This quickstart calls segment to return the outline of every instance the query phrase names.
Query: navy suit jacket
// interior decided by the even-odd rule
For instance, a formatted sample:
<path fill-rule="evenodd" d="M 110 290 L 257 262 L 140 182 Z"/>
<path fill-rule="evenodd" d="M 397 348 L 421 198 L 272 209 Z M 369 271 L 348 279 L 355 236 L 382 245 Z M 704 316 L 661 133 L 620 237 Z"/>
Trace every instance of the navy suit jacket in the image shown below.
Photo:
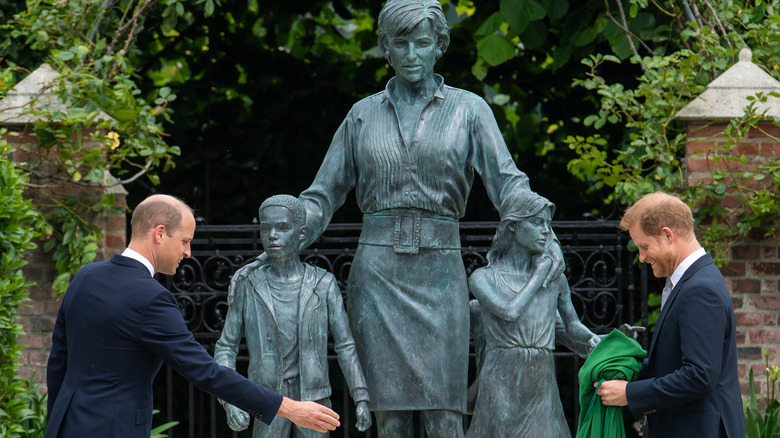
<path fill-rule="evenodd" d="M 45 438 L 62 437 L 149 438 L 151 429 L 153 404 L 152 389 L 153 380 L 164 361 L 197 387 L 237 406 L 264 422 L 271 423 L 283 399 L 280 395 L 244 378 L 231 369 L 219 366 L 188 330 L 174 296 L 156 280 L 140 262 L 117 254 L 109 261 L 92 263 L 82 268 L 72 281 L 62 301 L 53 333 L 51 350 L 47 370 L 48 400 L 48 425 Z"/>
<path fill-rule="evenodd" d="M 732 302 L 724 280 L 709 254 L 705 254 L 689 267 L 671 292 L 659 316 L 644 365 L 638 381 L 628 383 L 626 390 L 629 411 L 636 417 L 647 414 L 650 437 L 674 438 L 719 437 L 724 429 L 728 438 L 745 438 L 743 411 L 737 369 L 736 330 Z"/>

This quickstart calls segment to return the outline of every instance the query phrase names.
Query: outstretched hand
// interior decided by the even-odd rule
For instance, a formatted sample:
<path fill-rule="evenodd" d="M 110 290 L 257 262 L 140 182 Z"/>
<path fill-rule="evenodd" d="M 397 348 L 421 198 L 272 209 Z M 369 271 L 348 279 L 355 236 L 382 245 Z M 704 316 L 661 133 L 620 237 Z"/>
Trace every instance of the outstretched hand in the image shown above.
<path fill-rule="evenodd" d="M 295 424 L 302 427 L 312 429 L 322 433 L 335 430 L 340 424 L 338 414 L 332 410 L 316 402 L 306 401 L 299 402 L 286 397 L 284 397 L 277 414 L 288 419 Z"/>
<path fill-rule="evenodd" d="M 242 431 L 246 429 L 249 425 L 250 418 L 248 413 L 235 406 L 225 402 L 224 406 L 226 413 L 228 426 L 235 431 Z"/>
<path fill-rule="evenodd" d="M 597 335 L 593 335 L 588 341 L 587 345 L 588 349 L 588 353 L 590 353 L 603 338 L 603 336 Z"/>
<path fill-rule="evenodd" d="M 357 403 L 356 409 L 357 419 L 357 428 L 361 433 L 367 430 L 371 427 L 372 423 L 371 413 L 370 412 L 368 402 L 362 401 Z"/>

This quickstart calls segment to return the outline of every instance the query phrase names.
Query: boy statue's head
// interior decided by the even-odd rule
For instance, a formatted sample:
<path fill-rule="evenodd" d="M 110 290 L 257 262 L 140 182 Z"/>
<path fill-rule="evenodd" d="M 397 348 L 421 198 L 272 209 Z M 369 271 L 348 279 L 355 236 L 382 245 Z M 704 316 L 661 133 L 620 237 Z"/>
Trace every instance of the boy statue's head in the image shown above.
<path fill-rule="evenodd" d="M 305 221 L 306 217 L 305 209 L 302 203 L 298 198 L 288 195 L 275 195 L 266 199 L 259 208 L 260 230 L 260 238 L 265 251 L 271 259 L 287 258 L 292 256 L 298 257 L 300 244 L 306 233 Z"/>

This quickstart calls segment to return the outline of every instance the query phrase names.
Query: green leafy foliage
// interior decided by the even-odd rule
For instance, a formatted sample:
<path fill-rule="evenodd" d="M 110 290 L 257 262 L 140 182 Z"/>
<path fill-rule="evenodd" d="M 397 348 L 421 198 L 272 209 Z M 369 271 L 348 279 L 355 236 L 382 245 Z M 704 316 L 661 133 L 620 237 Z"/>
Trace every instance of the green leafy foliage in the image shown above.
<path fill-rule="evenodd" d="M 23 407 L 20 424 L 21 428 L 24 432 L 22 436 L 26 438 L 44 438 L 47 424 L 47 394 L 42 392 L 39 383 L 32 379 L 23 381 L 24 387 L 24 392 L 19 395 L 18 399 Z"/>
<path fill-rule="evenodd" d="M 768 361 L 769 351 L 765 349 L 764 354 L 766 369 L 765 373 L 767 386 L 766 407 L 764 414 L 762 415 L 758 407 L 755 388 L 753 368 L 751 367 L 749 371 L 749 395 L 748 402 L 745 407 L 745 416 L 746 438 L 775 438 L 780 437 L 780 401 L 775 398 L 775 389 L 778 378 L 780 374 L 780 367 L 776 366 L 770 366 Z"/>
<path fill-rule="evenodd" d="M 179 424 L 179 421 L 172 421 L 163 424 L 152 429 L 151 432 L 150 438 L 165 438 L 169 435 L 164 432 L 170 429 Z M 153 410 L 153 415 L 159 414 L 159 410 Z"/>
<path fill-rule="evenodd" d="M 45 251 L 54 251 L 52 255 L 58 274 L 55 278 L 52 286 L 55 291 L 62 292 L 66 290 L 72 276 L 85 264 L 95 260 L 98 247 L 97 241 L 103 237 L 100 229 L 86 220 L 79 212 L 91 207 L 86 201 L 77 197 L 70 196 L 62 198 L 51 197 L 52 205 L 47 207 L 44 216 L 49 224 L 57 224 L 59 229 L 55 231 L 50 226 L 46 229 L 56 238 L 51 238 L 42 243 Z"/>
<path fill-rule="evenodd" d="M 24 254 L 35 246 L 33 240 L 39 216 L 30 202 L 23 199 L 22 193 L 26 180 L 25 175 L 16 168 L 13 161 L 15 150 L 9 146 L 5 139 L 0 138 L 0 249 L 0 319 L 0 343 L 3 347 L 0 351 L 0 436 L 12 438 L 27 437 L 25 423 L 36 415 L 29 403 L 30 398 L 35 396 L 35 390 L 16 374 L 17 364 L 22 346 L 17 344 L 17 336 L 22 333 L 22 327 L 17 321 L 19 307 L 29 300 L 25 289 L 33 283 L 27 282 L 21 269 L 25 264 Z M 6 132 L 2 129 L 0 135 Z"/>
<path fill-rule="evenodd" d="M 173 33 L 177 25 L 191 20 L 195 13 L 212 14 L 217 3 L 213 0 L 202 0 L 194 3 L 172 0 L 159 2 L 124 0 L 109 2 L 90 0 L 70 0 L 66 2 L 38 1 L 30 2 L 0 29 L 8 38 L 0 44 L 0 55 L 17 55 L 18 59 L 5 58 L 0 75 L 0 96 L 4 94 L 41 61 L 48 61 L 61 76 L 46 92 L 54 95 L 60 104 L 32 105 L 25 111 L 36 119 L 32 132 L 39 140 L 38 146 L 24 149 L 29 159 L 18 167 L 28 174 L 36 190 L 35 203 L 46 223 L 44 249 L 51 252 L 58 268 L 53 290 L 63 294 L 71 277 L 84 264 L 94 260 L 102 234 L 91 220 L 115 212 L 111 191 L 93 197 L 112 185 L 126 184 L 143 177 L 153 185 L 159 184 L 159 173 L 174 166 L 173 158 L 181 154 L 179 147 L 168 144 L 162 123 L 172 121 L 169 105 L 178 97 L 165 85 L 142 92 L 136 82 L 135 64 L 139 51 L 135 47 L 136 36 L 144 31 L 149 16 L 161 12 L 163 19 L 158 25 L 167 33 Z M 106 182 L 109 174 L 118 177 L 118 181 Z M 23 56 L 19 47 L 28 48 Z M 18 61 L 28 62 L 25 69 Z"/>
<path fill-rule="evenodd" d="M 159 183 L 158 171 L 171 168 L 181 149 L 167 143 L 162 123 L 172 121 L 169 105 L 178 97 L 166 85 L 143 91 L 137 86 L 135 39 L 144 29 L 149 16 L 156 17 L 162 10 L 163 23 L 154 23 L 172 34 L 177 24 L 191 21 L 194 13 L 212 14 L 219 1 L 211 0 L 188 2 L 174 0 L 154 1 L 121 0 L 110 2 L 88 0 L 42 1 L 9 4 L 0 0 L 0 14 L 4 24 L 0 25 L 0 98 L 43 62 L 48 62 L 61 76 L 44 93 L 53 95 L 58 104 L 35 105 L 38 95 L 25 111 L 36 120 L 29 132 L 39 140 L 35 146 L 24 143 L 16 155 L 4 139 L 0 143 L 0 244 L 3 250 L 0 259 L 0 325 L 3 349 L 0 355 L 0 437 L 42 437 L 45 429 L 45 398 L 33 383 L 24 381 L 15 373 L 22 346 L 15 343 L 22 328 L 16 321 L 17 308 L 28 298 L 24 291 L 29 285 L 20 269 L 24 264 L 24 251 L 34 248 L 33 237 L 40 235 L 44 250 L 51 252 L 57 271 L 53 286 L 54 292 L 63 293 L 73 275 L 81 266 L 94 260 L 102 237 L 93 220 L 109 213 L 117 213 L 110 186 L 145 178 L 152 184 Z"/>
<path fill-rule="evenodd" d="M 570 135 L 564 140 L 578 156 L 568 163 L 568 171 L 597 188 L 607 188 L 612 191 L 604 200 L 628 205 L 647 193 L 658 190 L 678 192 L 694 209 L 702 229 L 702 241 L 721 266 L 728 259 L 730 245 L 755 232 L 773 237 L 780 219 L 780 196 L 777 189 L 780 182 L 779 162 L 776 156 L 744 171 L 734 171 L 734 166 L 722 165 L 712 167 L 711 180 L 686 187 L 684 158 L 687 139 L 684 123 L 675 120 L 675 114 L 703 91 L 707 85 L 733 63 L 739 50 L 746 46 L 752 48 L 754 64 L 770 67 L 769 73 L 780 79 L 777 47 L 766 43 L 780 39 L 780 2 L 727 2 L 714 4 L 703 0 L 698 21 L 685 15 L 682 9 L 666 10 L 675 19 L 665 24 L 652 21 L 646 12 L 660 6 L 632 0 L 629 14 L 622 12 L 613 22 L 624 26 L 611 30 L 614 55 L 593 54 L 581 62 L 586 68 L 586 77 L 574 79 L 572 84 L 598 94 L 599 110 L 583 118 L 582 125 L 593 132 L 589 135 Z M 742 119 L 732 121 L 724 133 L 728 141 L 707 152 L 708 159 L 721 164 L 733 161 L 746 162 L 745 156 L 734 153 L 738 143 L 750 129 L 762 131 L 761 123 L 780 123 L 756 111 L 756 104 L 768 98 L 760 94 L 752 98 Z M 639 67 L 641 72 L 633 82 L 607 79 L 613 69 Z M 620 137 L 599 134 L 608 126 L 620 126 L 624 128 Z M 623 41 L 632 43 L 623 48 L 615 47 L 621 36 Z M 731 205 L 728 197 L 736 193 L 737 205 Z"/>
<path fill-rule="evenodd" d="M 766 117 L 752 112 L 755 101 L 748 106 L 746 115 L 740 120 L 734 120 L 724 129 L 725 143 L 716 145 L 714 149 L 705 153 L 709 161 L 723 165 L 713 167 L 711 171 L 712 182 L 698 182 L 687 190 L 689 198 L 699 200 L 699 214 L 709 222 L 703 237 L 716 251 L 720 260 L 724 259 L 731 244 L 747 236 L 757 238 L 774 237 L 780 223 L 780 161 L 777 157 L 761 162 L 756 165 L 746 165 L 748 159 L 742 154 L 735 153 L 737 141 L 742 139 L 750 129 L 761 133 L 776 143 L 780 143 L 780 138 L 775 138 L 762 128 L 761 122 L 765 122 Z M 741 171 L 732 170 L 731 163 L 738 163 Z M 736 207 L 732 207 L 728 196 L 736 198 Z M 780 126 L 780 121 L 775 121 L 774 126 Z"/>
<path fill-rule="evenodd" d="M 167 85 L 178 98 L 168 106 L 175 111 L 176 123 L 167 127 L 172 142 L 183 145 L 187 157 L 168 173 L 161 186 L 170 193 L 187 193 L 208 223 L 244 223 L 256 215 L 256 201 L 277 192 L 295 193 L 305 188 L 315 175 L 332 136 L 353 103 L 382 89 L 394 72 L 377 48 L 375 20 L 383 3 L 364 0 L 300 2 L 226 2 L 212 18 L 197 17 L 168 35 L 153 27 L 139 37 L 138 47 L 144 47 L 139 79 L 156 87 Z M 487 99 L 519 168 L 529 174 L 533 187 L 559 204 L 559 217 L 580 218 L 584 212 L 603 217 L 613 208 L 600 205 L 602 194 L 566 173 L 566 163 L 575 155 L 562 141 L 594 105 L 585 90 L 571 88 L 571 76 L 582 74 L 578 59 L 611 47 L 604 33 L 603 0 L 575 2 L 565 0 L 519 2 L 451 0 L 441 2 L 451 28 L 451 44 L 435 68 L 447 84 L 477 93 Z M 466 220 L 494 220 L 495 211 L 481 189 L 475 188 L 470 199 Z M 334 220 L 359 221 L 359 213 L 349 200 Z M 139 180 L 132 192 L 147 193 L 148 181 Z"/>

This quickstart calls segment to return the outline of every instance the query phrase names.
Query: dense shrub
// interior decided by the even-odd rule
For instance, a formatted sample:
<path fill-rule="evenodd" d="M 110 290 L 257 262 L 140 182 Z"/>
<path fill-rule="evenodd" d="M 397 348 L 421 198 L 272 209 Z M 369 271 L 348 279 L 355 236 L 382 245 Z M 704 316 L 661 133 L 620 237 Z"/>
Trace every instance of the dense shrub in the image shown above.
<path fill-rule="evenodd" d="M 17 364 L 22 346 L 17 344 L 17 337 L 22 331 L 22 327 L 17 321 L 18 307 L 29 299 L 25 289 L 32 284 L 26 280 L 21 269 L 25 263 L 24 253 L 36 246 L 32 242 L 38 217 L 30 202 L 22 199 L 23 177 L 17 170 L 13 157 L 14 151 L 5 140 L 0 140 L 0 316 L 0 395 L 0 436 L 9 438 L 29 436 L 25 429 L 25 424 L 38 415 L 30 401 L 39 397 L 34 388 L 16 374 Z M 5 131 L 0 130 L 0 137 Z"/>

